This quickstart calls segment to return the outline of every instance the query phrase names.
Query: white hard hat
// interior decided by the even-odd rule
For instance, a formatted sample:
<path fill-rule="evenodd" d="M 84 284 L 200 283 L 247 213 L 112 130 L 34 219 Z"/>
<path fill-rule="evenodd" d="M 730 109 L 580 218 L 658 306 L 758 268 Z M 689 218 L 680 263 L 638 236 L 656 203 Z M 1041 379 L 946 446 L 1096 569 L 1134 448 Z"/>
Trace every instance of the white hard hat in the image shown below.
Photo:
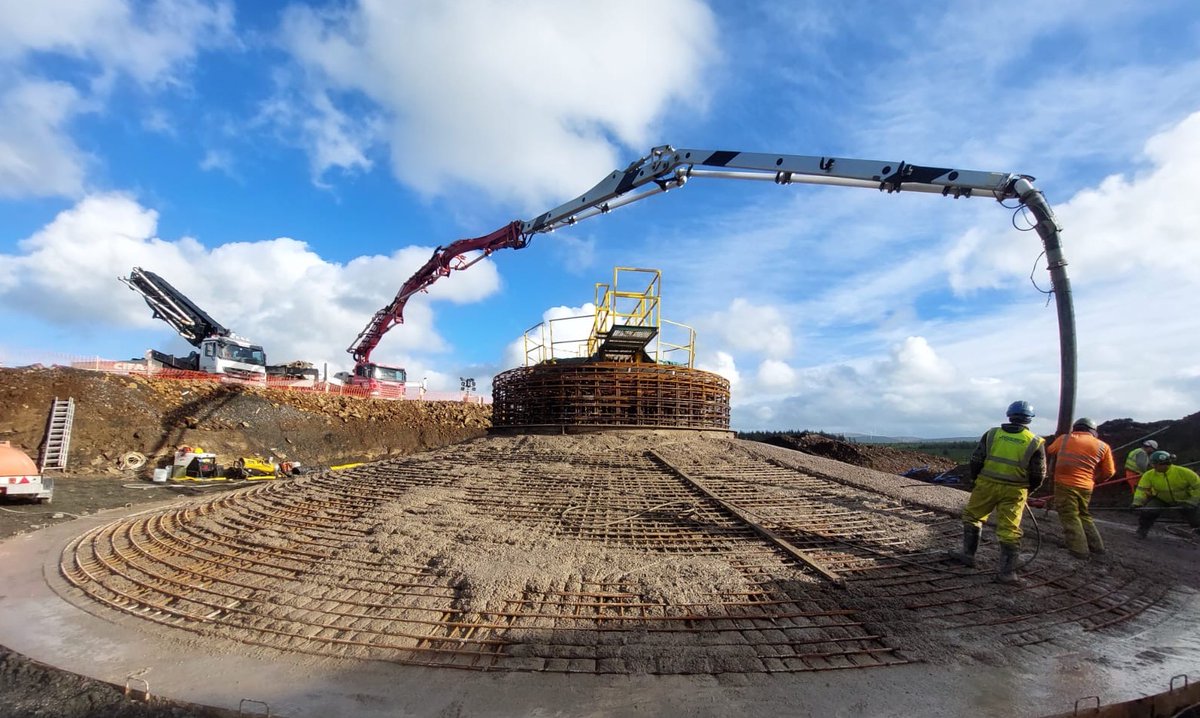
<path fill-rule="evenodd" d="M 1159 446 L 1155 440 L 1145 440 L 1142 445 L 1152 450 L 1156 450 Z"/>

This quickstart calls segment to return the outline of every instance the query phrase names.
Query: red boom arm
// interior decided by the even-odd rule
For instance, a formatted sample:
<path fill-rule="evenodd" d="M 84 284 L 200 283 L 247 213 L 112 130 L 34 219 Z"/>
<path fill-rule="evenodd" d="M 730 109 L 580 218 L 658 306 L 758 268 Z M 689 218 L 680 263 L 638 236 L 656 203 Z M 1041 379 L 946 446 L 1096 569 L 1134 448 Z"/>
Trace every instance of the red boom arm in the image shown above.
<path fill-rule="evenodd" d="M 463 270 L 499 249 L 510 248 L 519 249 L 528 245 L 528 237 L 521 233 L 522 221 L 515 221 L 502 228 L 484 236 L 458 240 L 446 246 L 436 248 L 429 260 L 407 280 L 391 303 L 376 313 L 347 351 L 352 354 L 357 364 L 368 363 L 372 352 L 387 331 L 397 324 L 403 323 L 403 310 L 410 296 L 426 289 L 441 277 L 448 276 L 452 270 Z M 461 261 L 461 254 L 479 249 L 483 253 L 469 262 Z"/>

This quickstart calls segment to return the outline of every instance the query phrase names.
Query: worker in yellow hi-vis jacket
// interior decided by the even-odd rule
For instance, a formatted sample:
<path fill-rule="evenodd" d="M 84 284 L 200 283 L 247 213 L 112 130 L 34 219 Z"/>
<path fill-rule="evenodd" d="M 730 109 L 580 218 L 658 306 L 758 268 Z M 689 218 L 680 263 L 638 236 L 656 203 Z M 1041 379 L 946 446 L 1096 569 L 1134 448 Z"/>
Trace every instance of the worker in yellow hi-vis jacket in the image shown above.
<path fill-rule="evenodd" d="M 1030 491 L 1039 488 L 1046 476 L 1045 440 L 1029 431 L 1028 425 L 1035 416 L 1031 405 L 1024 401 L 1015 401 L 1007 408 L 1008 422 L 987 431 L 981 438 L 970 460 L 968 477 L 974 481 L 974 487 L 963 515 L 963 548 L 961 552 L 949 552 L 950 556 L 968 566 L 974 566 L 983 523 L 994 511 L 996 515 L 996 534 L 1000 544 L 1001 558 L 997 581 L 1016 585 L 1019 581 L 1015 571 L 1019 557 L 1022 514 Z"/>
<path fill-rule="evenodd" d="M 1137 485 L 1133 498 L 1133 507 L 1139 510 L 1139 526 L 1136 533 L 1139 538 L 1145 538 L 1151 527 L 1165 510 L 1174 509 L 1181 511 L 1184 518 L 1200 536 L 1200 477 L 1188 468 L 1173 465 L 1171 453 L 1159 450 L 1151 453 L 1151 468 L 1142 475 Z"/>

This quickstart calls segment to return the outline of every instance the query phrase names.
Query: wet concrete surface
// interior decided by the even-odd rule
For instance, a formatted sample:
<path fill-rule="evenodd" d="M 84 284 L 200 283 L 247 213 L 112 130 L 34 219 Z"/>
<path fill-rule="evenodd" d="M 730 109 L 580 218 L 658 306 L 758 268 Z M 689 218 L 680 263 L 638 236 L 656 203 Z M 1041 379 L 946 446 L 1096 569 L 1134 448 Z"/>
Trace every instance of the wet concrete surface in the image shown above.
<path fill-rule="evenodd" d="M 782 715 L 859 716 L 888 715 L 955 716 L 1037 716 L 1071 711 L 1077 699 L 1095 695 L 1106 705 L 1167 690 L 1172 677 L 1200 668 L 1200 594 L 1184 585 L 1172 592 L 1171 612 L 1139 617 L 1139 632 L 1116 639 L 1099 636 L 1088 650 L 1056 655 L 1028 652 L 1029 662 L 998 666 L 913 664 L 884 668 L 806 673 L 686 676 L 490 673 L 306 657 L 205 638 L 106 611 L 68 586 L 58 573 L 59 556 L 70 539 L 100 522 L 129 512 L 121 509 L 0 542 L 0 643 L 32 659 L 122 686 L 135 673 L 148 683 L 152 695 L 236 710 L 243 699 L 265 703 L 276 716 L 592 716 L 625 715 L 771 716 Z M 261 704 L 247 704 L 247 711 L 262 710 Z"/>

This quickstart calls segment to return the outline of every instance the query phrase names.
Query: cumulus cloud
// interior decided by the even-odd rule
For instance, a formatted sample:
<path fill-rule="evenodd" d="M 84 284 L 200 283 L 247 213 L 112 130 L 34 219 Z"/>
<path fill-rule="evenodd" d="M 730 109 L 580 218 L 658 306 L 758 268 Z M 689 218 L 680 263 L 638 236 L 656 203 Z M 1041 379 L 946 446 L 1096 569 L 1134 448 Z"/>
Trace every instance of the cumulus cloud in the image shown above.
<path fill-rule="evenodd" d="M 183 71 L 192 63 L 201 48 L 222 45 L 232 40 L 233 12 L 230 3 L 195 0 L 161 0 L 138 4 L 127 0 L 40 0 L 36 2 L 0 1 L 0 87 L 0 153 L 0 197 L 80 196 L 84 191 L 91 158 L 79 148 L 71 135 L 71 123 L 82 113 L 100 111 L 117 79 L 128 76 L 146 89 L 180 85 Z M 77 61 L 83 72 L 63 72 L 61 78 L 46 77 L 52 66 L 40 61 L 36 71 L 28 68 L 32 58 L 49 56 Z M 146 122 L 165 128 L 161 117 L 150 116 Z"/>
<path fill-rule="evenodd" d="M 459 184 L 481 189 L 497 199 L 539 206 L 548 198 L 565 198 L 587 188 L 579 183 L 604 174 L 618 164 L 617 146 L 648 147 L 656 136 L 653 125 L 674 105 L 694 105 L 704 100 L 702 73 L 714 53 L 715 24 L 710 10 L 700 0 L 666 0 L 649 4 L 630 0 L 615 0 L 602 8 L 543 0 L 515 4 L 488 0 L 473 0 L 464 4 L 362 2 L 341 10 L 319 10 L 297 4 L 286 11 L 282 30 L 283 44 L 305 71 L 308 79 L 284 105 L 305 104 L 327 119 L 343 151 L 331 157 L 320 133 L 304 133 L 315 169 L 365 165 L 363 149 L 374 143 L 374 126 L 330 122 L 333 101 L 361 110 L 363 97 L 379 110 L 395 176 L 426 196 L 438 195 Z"/>
<path fill-rule="evenodd" d="M 1027 283 L 1034 253 L 990 222 L 966 231 L 953 240 L 951 257 L 942 265 L 947 282 L 964 297 L 985 294 L 969 311 L 911 324 L 921 332 L 891 343 L 877 359 L 870 355 L 797 369 L 793 398 L 776 400 L 763 372 L 735 398 L 735 419 L 751 425 L 769 412 L 778 425 L 864 432 L 863 417 L 874 417 L 874 432 L 932 436 L 970 433 L 962 427 L 982 427 L 1000 420 L 1004 406 L 1016 399 L 1032 400 L 1039 413 L 1034 429 L 1051 433 L 1056 423 L 1061 380 L 1057 312 Z M 1193 360 L 1200 348 L 1188 307 L 1196 306 L 1195 291 L 1200 273 L 1200 245 L 1190 240 L 1200 222 L 1200 206 L 1192 201 L 1190 178 L 1200 171 L 1200 116 L 1199 112 L 1147 140 L 1140 167 L 1134 172 L 1107 177 L 1056 206 L 1073 285 L 1079 365 L 1075 414 L 1104 418 L 1131 416 L 1145 420 L 1172 418 L 1194 413 L 1200 403 L 1200 361 Z M 1043 262 L 1039 282 L 1048 288 Z"/>
<path fill-rule="evenodd" d="M 126 74 L 144 84 L 175 82 L 177 69 L 194 59 L 199 49 L 229 42 L 234 24 L 232 4 L 225 2 L 206 2 L 202 0 L 156 0 L 146 3 L 136 3 L 129 0 L 42 0 L 32 3 L 15 0 L 3 0 L 0 4 L 0 60 L 14 62 L 31 53 L 53 53 L 91 62 L 102 81 L 109 81 L 113 75 Z"/>
<path fill-rule="evenodd" d="M 307 150 L 312 179 L 319 187 L 330 187 L 324 176 L 333 169 L 348 174 L 368 171 L 375 165 L 370 156 L 373 146 L 381 140 L 383 121 L 376 113 L 353 114 L 341 111 L 324 91 L 314 91 L 303 104 L 279 95 L 264 102 L 254 124 L 272 126 L 288 141 Z"/>
<path fill-rule="evenodd" d="M 741 375 L 737 368 L 735 358 L 730 352 L 718 350 L 701 356 L 697 360 L 695 365 L 697 369 L 714 373 L 726 378 L 730 383 L 731 389 L 738 386 L 742 383 Z"/>
<path fill-rule="evenodd" d="M 396 277 L 408 277 L 431 256 L 432 247 L 407 247 L 385 256 L 359 257 L 343 265 L 324 260 L 302 241 L 284 237 L 254 242 L 229 243 L 211 248 L 188 236 L 171 241 L 157 236 L 158 214 L 125 194 L 90 195 L 19 244 L 16 254 L 0 254 L 0 302 L 53 324 L 87 331 L 92 327 L 158 327 L 166 340 L 174 336 L 166 324 L 153 319 L 141 298 L 116 280 L 136 265 L 159 274 L 227 327 L 263 345 L 272 361 L 300 359 L 344 367 L 350 361 L 344 352 L 377 309 L 389 303 L 400 284 Z M 387 334 L 373 358 L 383 363 L 404 364 L 410 357 L 449 349 L 434 327 L 434 302 L 475 302 L 497 291 L 500 279 L 491 261 L 483 260 L 466 273 L 456 273 L 434 285 L 428 295 L 417 295 L 406 304 L 404 325 Z M 143 347 L 129 347 L 134 354 Z"/>
<path fill-rule="evenodd" d="M 0 96 L 0 197 L 18 198 L 61 195 L 74 196 L 82 190 L 88 157 L 72 140 L 68 131 L 70 120 L 86 105 L 75 89 L 66 83 L 29 81 L 20 83 Z"/>
<path fill-rule="evenodd" d="M 767 304 L 755 304 L 746 299 L 739 297 L 732 300 L 728 309 L 708 315 L 697 321 L 697 329 L 703 336 L 715 338 L 720 344 L 738 347 L 740 352 L 757 352 L 772 358 L 786 357 L 792 350 L 793 343 L 791 329 L 792 322 L 782 308 Z"/>
<path fill-rule="evenodd" d="M 774 390 L 786 390 L 792 388 L 796 380 L 796 371 L 785 362 L 774 359 L 766 359 L 758 367 L 756 378 L 758 385 L 764 388 Z"/>

